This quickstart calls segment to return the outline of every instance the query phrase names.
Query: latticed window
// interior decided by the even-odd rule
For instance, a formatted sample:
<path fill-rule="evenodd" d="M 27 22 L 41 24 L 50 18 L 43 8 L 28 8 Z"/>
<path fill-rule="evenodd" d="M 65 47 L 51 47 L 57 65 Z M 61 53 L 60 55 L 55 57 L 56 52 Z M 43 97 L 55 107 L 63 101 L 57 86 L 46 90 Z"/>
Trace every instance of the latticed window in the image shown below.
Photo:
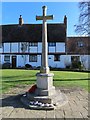
<path fill-rule="evenodd" d="M 37 62 L 37 55 L 30 55 L 29 58 L 29 62 Z"/>
<path fill-rule="evenodd" d="M 38 46 L 38 43 L 36 42 L 31 42 L 30 41 L 29 46 Z"/>
<path fill-rule="evenodd" d="M 49 41 L 48 46 L 56 46 L 56 43 L 54 42 L 50 42 Z"/>

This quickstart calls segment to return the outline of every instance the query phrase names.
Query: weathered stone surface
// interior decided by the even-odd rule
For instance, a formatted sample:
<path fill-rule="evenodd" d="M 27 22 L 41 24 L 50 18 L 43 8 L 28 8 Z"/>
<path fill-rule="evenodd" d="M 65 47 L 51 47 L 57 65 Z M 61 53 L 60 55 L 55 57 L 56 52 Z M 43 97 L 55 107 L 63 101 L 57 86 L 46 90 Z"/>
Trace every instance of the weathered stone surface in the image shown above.
<path fill-rule="evenodd" d="M 71 89 L 69 88 L 66 90 L 70 93 L 69 94 L 64 92 L 64 94 L 66 94 L 68 98 L 69 102 L 63 106 L 62 106 L 51 111 L 43 110 L 31 110 L 26 108 L 21 104 L 20 103 L 19 99 L 15 98 L 15 93 L 13 98 L 14 99 L 10 99 L 10 96 L 6 96 L 6 98 L 4 94 L 3 100 L 4 98 L 3 107 L 2 105 L 3 116 L 1 117 L 6 118 L 8 118 L 8 119 L 9 120 L 9 118 L 34 118 L 38 119 L 36 118 L 53 118 L 58 119 L 63 118 L 60 120 L 64 119 L 65 120 L 70 120 L 70 118 L 75 120 L 79 120 L 77 119 L 79 118 L 83 120 L 86 120 L 87 119 L 89 114 L 88 113 L 88 109 L 84 109 L 89 107 L 87 105 L 87 99 L 85 98 L 89 97 L 86 95 L 88 95 L 86 91 L 82 90 L 81 91 L 84 96 L 83 95 L 83 100 L 78 100 L 76 96 L 82 96 L 79 93 L 78 89 L 71 92 Z M 19 94 L 19 90 L 18 93 L 16 90 L 16 94 Z M 62 91 L 65 91 L 63 87 Z M 9 104 L 11 103 L 16 103 L 14 104 Z M 15 89 L 13 89 L 14 91 L 15 92 Z M 59 87 L 58 89 L 60 89 Z M 75 103 L 76 101 L 76 105 Z"/>
<path fill-rule="evenodd" d="M 50 96 L 54 94 L 55 94 L 55 87 L 53 85 L 53 78 L 54 74 L 52 73 L 44 74 L 46 73 L 37 73 L 36 77 L 37 75 L 37 82 L 36 82 L 38 90 L 37 88 L 36 91 L 36 95 L 45 96 Z"/>
<path fill-rule="evenodd" d="M 30 94 L 32 93 L 27 93 L 24 97 L 24 94 L 21 98 L 22 103 L 24 103 L 24 104 L 32 109 L 38 109 L 49 110 L 53 110 L 54 108 L 57 109 L 55 108 L 60 107 L 64 105 L 68 102 L 68 100 L 66 96 L 66 95 L 61 93 L 60 90 L 56 90 L 55 92 L 56 93 L 50 96 L 39 96 L 34 93 Z M 30 105 L 30 101 L 36 102 L 34 101 L 40 102 L 46 104 L 50 104 L 53 106 L 48 107 L 44 107 L 43 105 L 43 107 L 34 105 Z"/>

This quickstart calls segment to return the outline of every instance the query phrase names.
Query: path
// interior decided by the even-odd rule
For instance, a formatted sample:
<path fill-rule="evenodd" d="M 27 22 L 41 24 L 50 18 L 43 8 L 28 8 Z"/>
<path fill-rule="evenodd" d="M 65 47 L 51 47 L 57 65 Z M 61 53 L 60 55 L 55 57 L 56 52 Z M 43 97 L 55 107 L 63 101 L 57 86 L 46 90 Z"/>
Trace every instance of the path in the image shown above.
<path fill-rule="evenodd" d="M 65 105 L 61 107 L 54 110 L 49 111 L 41 110 L 31 110 L 27 108 L 24 107 L 19 100 L 20 96 L 16 94 L 21 94 L 21 91 L 26 91 L 29 87 L 25 87 L 26 89 L 23 90 L 23 87 L 15 89 L 13 89 L 13 90 L 8 93 L 10 94 L 5 94 L 1 97 L 3 97 L 2 107 L 0 107 L 0 111 L 2 108 L 2 118 L 62 118 L 65 120 L 67 118 L 82 118 L 84 120 L 87 118 L 88 118 L 88 92 L 79 88 L 56 88 L 59 89 L 64 93 L 67 95 L 68 99 L 68 103 Z M 1 119 L 3 120 L 5 119 Z"/>

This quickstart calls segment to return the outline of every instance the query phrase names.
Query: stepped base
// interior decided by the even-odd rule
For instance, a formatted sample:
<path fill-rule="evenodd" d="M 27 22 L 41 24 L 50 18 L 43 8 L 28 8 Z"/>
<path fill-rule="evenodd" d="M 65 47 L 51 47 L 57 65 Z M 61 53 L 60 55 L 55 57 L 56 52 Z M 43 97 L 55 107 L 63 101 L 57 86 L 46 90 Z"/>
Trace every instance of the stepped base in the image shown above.
<path fill-rule="evenodd" d="M 37 73 L 36 76 L 37 76 L 36 87 L 35 89 L 35 85 L 32 93 L 31 91 L 30 91 L 26 93 L 26 94 L 21 97 L 21 99 L 22 103 L 29 107 L 29 108 L 34 109 L 39 109 L 48 110 L 52 110 L 58 107 L 63 105 L 68 102 L 68 101 L 67 97 L 63 94 L 62 94 L 60 90 L 55 90 L 55 87 L 53 85 L 53 78 L 54 74 L 52 73 Z"/>
<path fill-rule="evenodd" d="M 48 96 L 39 96 L 34 93 L 32 94 L 28 93 L 28 92 L 21 97 L 21 102 L 31 109 L 39 109 L 48 110 L 52 110 L 58 107 L 62 106 L 68 102 L 68 100 L 65 94 L 61 93 L 60 90 L 56 90 L 54 95 Z M 33 104 L 30 104 L 30 102 L 33 102 Z M 36 103 L 36 102 L 38 102 L 37 106 Z"/>

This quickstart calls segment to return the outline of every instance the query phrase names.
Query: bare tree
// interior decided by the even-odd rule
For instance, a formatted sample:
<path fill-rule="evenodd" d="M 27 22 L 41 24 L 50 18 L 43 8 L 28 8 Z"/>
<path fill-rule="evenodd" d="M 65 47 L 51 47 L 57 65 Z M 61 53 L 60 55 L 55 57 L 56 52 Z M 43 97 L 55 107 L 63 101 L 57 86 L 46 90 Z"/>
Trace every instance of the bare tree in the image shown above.
<path fill-rule="evenodd" d="M 83 34 L 86 35 L 90 36 L 90 0 L 87 1 L 85 0 L 81 2 L 79 2 L 79 6 L 80 12 L 78 25 L 75 25 L 75 32 L 80 34 L 83 35 Z"/>

